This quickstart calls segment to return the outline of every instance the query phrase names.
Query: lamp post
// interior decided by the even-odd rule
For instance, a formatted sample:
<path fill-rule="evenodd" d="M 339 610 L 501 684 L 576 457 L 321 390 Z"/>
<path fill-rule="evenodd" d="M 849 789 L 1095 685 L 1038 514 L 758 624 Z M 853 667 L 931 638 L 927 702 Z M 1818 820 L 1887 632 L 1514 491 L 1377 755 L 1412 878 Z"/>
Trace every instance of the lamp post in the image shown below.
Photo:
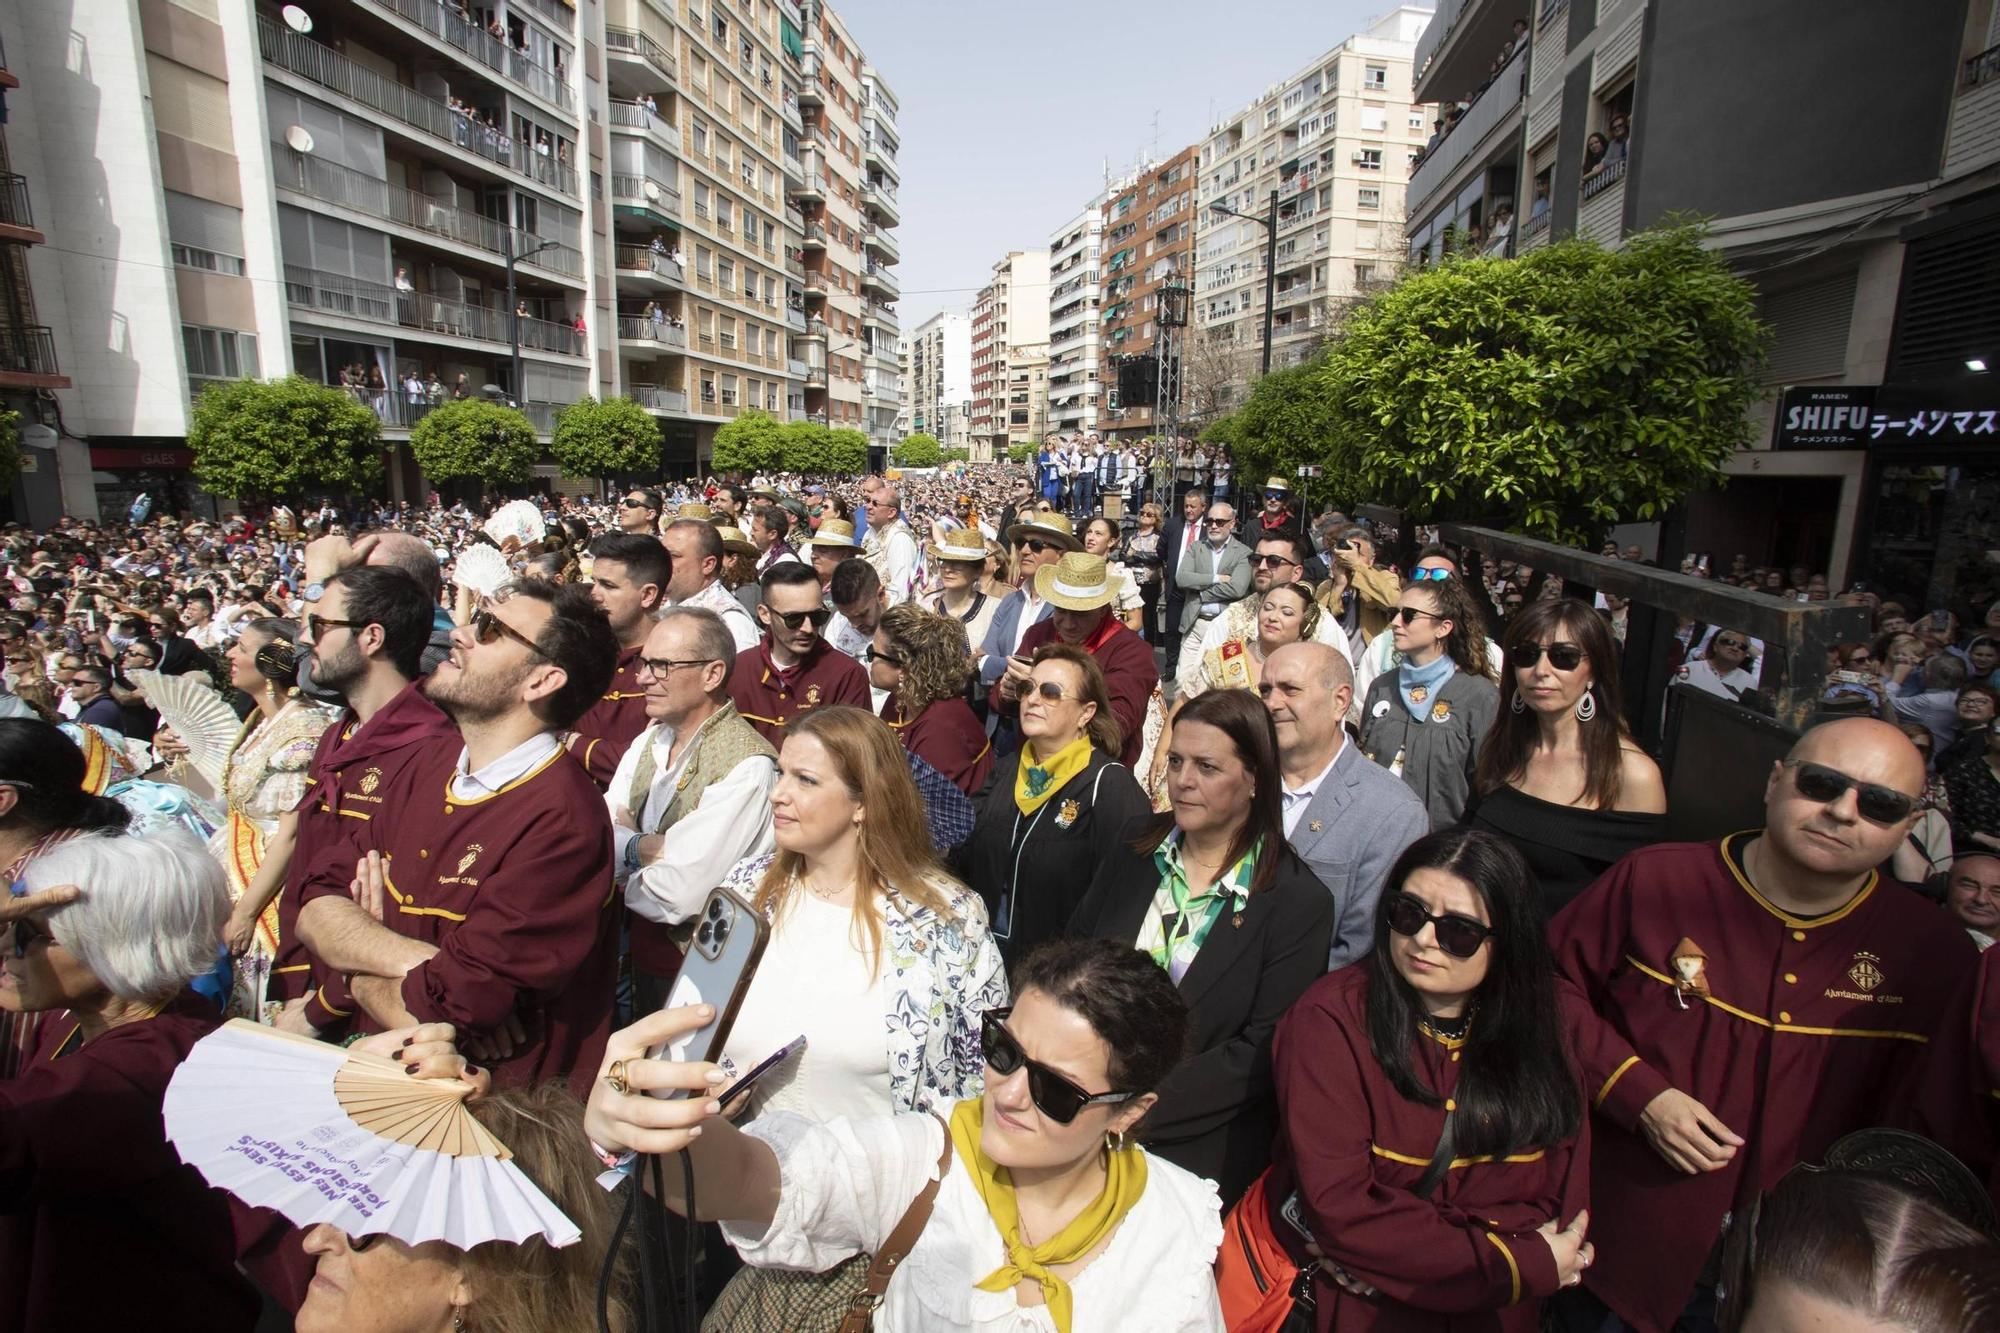
<path fill-rule="evenodd" d="M 509 314 L 511 352 L 511 387 L 516 407 L 525 401 L 519 320 L 519 302 L 516 291 L 515 267 L 518 262 L 546 250 L 558 247 L 558 242 L 551 240 L 541 242 L 529 250 L 516 254 L 514 247 L 514 229 L 508 228 L 503 231 L 503 254 L 506 276 L 506 301 Z"/>
<path fill-rule="evenodd" d="M 1279 198 L 1279 192 L 1275 189 L 1271 191 L 1267 215 L 1261 217 L 1235 211 L 1218 204 L 1210 205 L 1211 211 L 1222 215 L 1264 224 L 1266 231 L 1267 244 L 1262 362 L 1261 374 L 1268 375 L 1271 369 L 1273 320 L 1275 292 L 1275 269 Z"/>
<path fill-rule="evenodd" d="M 1160 330 L 1157 342 L 1158 366 L 1156 413 L 1164 410 L 1166 447 L 1178 458 L 1179 410 L 1182 386 L 1181 366 L 1183 330 L 1188 326 L 1191 289 L 1176 276 L 1157 290 L 1157 318 Z M 1156 493 L 1155 502 L 1166 504 L 1167 496 Z M 1166 475 L 1170 480 L 1174 473 L 1169 470 Z"/>

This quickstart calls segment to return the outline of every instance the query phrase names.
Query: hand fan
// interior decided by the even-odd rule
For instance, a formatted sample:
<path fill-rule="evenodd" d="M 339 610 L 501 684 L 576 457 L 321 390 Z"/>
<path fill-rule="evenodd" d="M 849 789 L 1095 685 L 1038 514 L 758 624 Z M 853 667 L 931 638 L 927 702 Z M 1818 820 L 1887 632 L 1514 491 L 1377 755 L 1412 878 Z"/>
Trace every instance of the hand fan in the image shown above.
<path fill-rule="evenodd" d="M 467 590 L 479 597 L 489 596 L 514 577 L 506 559 L 498 549 L 482 544 L 473 544 L 460 551 L 455 559 L 453 581 L 456 586 Z"/>
<path fill-rule="evenodd" d="M 511 1160 L 511 1154 L 465 1107 L 472 1087 L 456 1080 L 410 1079 L 402 1064 L 234 1019 L 197 1042 L 170 1081 L 162 1109 L 168 1138 L 208 1182 L 251 1205 L 274 1208 L 301 1227 L 325 1223 L 356 1237 L 384 1233 L 411 1245 L 437 1239 L 465 1250 L 491 1240 L 520 1243 L 538 1234 L 559 1248 L 580 1239 L 580 1231 Z"/>
<path fill-rule="evenodd" d="M 210 783 L 214 790 L 221 791 L 227 757 L 241 729 L 241 722 L 227 702 L 196 675 L 170 675 L 144 670 L 129 673 L 130 680 L 143 691 L 149 704 L 159 713 L 163 723 L 172 728 L 188 749 L 187 762 Z"/>
<path fill-rule="evenodd" d="M 524 546 L 540 540 L 545 534 L 546 526 L 539 507 L 527 500 L 515 500 L 501 506 L 485 523 L 484 531 L 504 548 L 508 538 L 514 538 L 518 544 Z"/>

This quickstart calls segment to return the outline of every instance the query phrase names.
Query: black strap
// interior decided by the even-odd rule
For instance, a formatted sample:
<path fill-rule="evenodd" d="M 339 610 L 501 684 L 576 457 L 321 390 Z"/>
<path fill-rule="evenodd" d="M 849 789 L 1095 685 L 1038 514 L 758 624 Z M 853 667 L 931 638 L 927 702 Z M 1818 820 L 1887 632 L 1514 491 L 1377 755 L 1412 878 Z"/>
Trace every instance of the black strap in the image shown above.
<path fill-rule="evenodd" d="M 1455 1134 L 1455 1109 L 1448 1106 L 1442 1124 L 1439 1139 L 1431 1160 L 1411 1191 L 1415 1197 L 1422 1199 L 1427 1198 L 1435 1191 L 1449 1169 L 1454 1156 Z"/>

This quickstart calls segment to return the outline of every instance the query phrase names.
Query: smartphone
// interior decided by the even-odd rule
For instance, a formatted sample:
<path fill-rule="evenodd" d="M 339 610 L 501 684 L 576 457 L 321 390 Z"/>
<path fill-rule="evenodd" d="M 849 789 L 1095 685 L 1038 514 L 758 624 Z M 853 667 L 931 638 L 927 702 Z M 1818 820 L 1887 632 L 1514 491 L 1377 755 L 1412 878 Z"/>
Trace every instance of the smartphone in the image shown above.
<path fill-rule="evenodd" d="M 745 1093 L 762 1077 L 805 1050 L 808 1043 L 806 1036 L 800 1035 L 758 1064 L 726 1089 L 718 1099 L 724 1109 Z"/>
<path fill-rule="evenodd" d="M 688 1062 L 712 1062 L 719 1058 L 768 942 L 769 928 L 760 913 L 746 900 L 726 888 L 713 889 L 697 919 L 697 925 L 675 983 L 664 1007 L 711 1004 L 715 1014 L 708 1023 L 648 1052 L 649 1058 Z M 690 1095 L 681 1090 L 653 1094 L 671 1099 Z"/>
<path fill-rule="evenodd" d="M 1313 1244 L 1315 1239 L 1308 1224 L 1304 1218 L 1299 1194 L 1295 1190 L 1286 1199 L 1281 1207 L 1280 1215 L 1294 1230 L 1303 1241 Z"/>

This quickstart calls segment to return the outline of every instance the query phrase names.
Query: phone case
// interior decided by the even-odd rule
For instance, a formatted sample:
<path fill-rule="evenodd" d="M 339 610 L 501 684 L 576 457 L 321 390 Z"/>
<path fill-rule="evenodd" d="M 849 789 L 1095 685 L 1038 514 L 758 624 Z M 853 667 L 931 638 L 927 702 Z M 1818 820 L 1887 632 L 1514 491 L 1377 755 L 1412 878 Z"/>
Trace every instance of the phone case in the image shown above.
<path fill-rule="evenodd" d="M 648 1052 L 650 1058 L 687 1062 L 711 1062 L 719 1058 L 769 939 L 769 928 L 762 917 L 749 902 L 728 889 L 716 888 L 705 903 L 675 983 L 664 1008 L 705 1003 L 714 1006 L 715 1016 L 705 1025 Z M 659 1094 L 673 1099 L 689 1095 L 679 1091 Z"/>

